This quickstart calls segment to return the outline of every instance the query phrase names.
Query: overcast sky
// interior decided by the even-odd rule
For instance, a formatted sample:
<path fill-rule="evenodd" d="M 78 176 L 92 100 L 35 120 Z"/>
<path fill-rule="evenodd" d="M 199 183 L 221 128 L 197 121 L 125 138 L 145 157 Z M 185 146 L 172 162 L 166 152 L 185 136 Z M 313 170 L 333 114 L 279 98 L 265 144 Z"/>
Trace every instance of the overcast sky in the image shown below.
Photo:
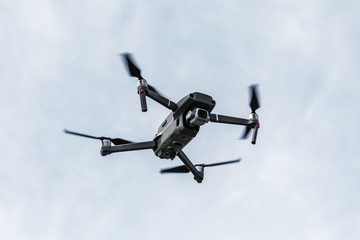
<path fill-rule="evenodd" d="M 206 239 L 312 239 L 317 240 L 358 239 L 360 235 L 359 151 L 360 87 L 360 1 L 261 0 L 257 1 L 187 1 L 105 0 L 101 1 L 1 0 L 0 5 L 0 146 L 0 239 Z M 210 123 L 202 127 L 197 137 L 183 150 L 194 163 L 208 163 L 243 158 L 239 164 L 206 169 L 203 184 L 197 184 L 191 175 L 159 175 L 159 169 L 182 164 L 178 157 L 172 161 L 157 158 L 151 150 L 113 154 L 105 157 L 99 156 L 100 142 L 63 134 L 63 128 L 99 136 L 119 137 L 134 141 L 152 140 L 159 125 L 170 111 L 149 100 L 147 113 L 141 113 L 135 78 L 129 78 L 118 53 L 132 52 L 147 81 L 176 102 L 189 93 L 197 91 L 211 95 L 218 104 L 212 112 L 246 118 L 250 112 L 248 85 L 258 83 L 262 106 L 258 111 L 261 124 L 256 145 L 238 139 L 243 131 L 243 127 Z"/>

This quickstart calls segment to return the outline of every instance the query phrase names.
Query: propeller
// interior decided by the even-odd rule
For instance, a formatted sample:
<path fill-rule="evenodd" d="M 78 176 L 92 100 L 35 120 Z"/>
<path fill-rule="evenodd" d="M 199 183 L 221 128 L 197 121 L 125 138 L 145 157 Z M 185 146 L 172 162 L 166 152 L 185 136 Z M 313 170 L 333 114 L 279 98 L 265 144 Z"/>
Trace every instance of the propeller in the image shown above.
<path fill-rule="evenodd" d="M 251 96 L 250 105 L 252 112 L 252 113 L 256 113 L 254 112 L 259 108 L 260 108 L 259 100 L 258 99 L 257 94 L 258 96 L 257 91 L 258 93 L 257 89 L 257 85 L 251 85 L 250 88 Z"/>
<path fill-rule="evenodd" d="M 141 70 L 136 64 L 131 54 L 129 53 L 124 53 L 122 54 L 118 54 L 121 56 L 130 76 L 139 78 L 138 79 L 138 93 L 140 97 L 141 108 L 143 112 L 146 112 L 147 110 L 146 95 L 146 91 L 150 90 L 154 92 L 160 96 L 165 98 L 163 94 L 154 87 L 147 83 L 147 81 L 143 78 L 141 74 Z"/>
<path fill-rule="evenodd" d="M 250 117 L 250 121 L 254 121 L 252 122 L 256 124 L 252 126 L 247 126 L 241 139 L 246 139 L 248 136 L 252 128 L 259 128 L 259 126 L 256 112 L 255 111 L 260 108 L 260 104 L 259 103 L 257 87 L 259 85 L 252 85 L 249 87 L 250 97 L 250 102 L 249 104 L 251 109 L 251 113 L 249 117 Z M 256 140 L 255 141 L 251 141 L 255 143 Z M 256 138 L 256 136 L 254 137 Z"/>
<path fill-rule="evenodd" d="M 133 142 L 119 138 L 100 137 L 97 137 L 85 134 L 75 132 L 65 129 L 63 130 L 66 134 L 70 134 L 74 135 L 88 138 L 97 139 L 102 141 L 105 140 L 109 140 L 115 145 L 119 145 L 131 143 Z"/>
<path fill-rule="evenodd" d="M 248 126 L 246 126 L 245 130 L 242 137 L 240 138 L 243 139 L 247 139 L 250 132 L 252 128 Z"/>
<path fill-rule="evenodd" d="M 141 75 L 141 71 L 137 66 L 131 55 L 132 54 L 126 53 L 121 54 L 121 55 L 123 58 L 124 63 L 128 70 L 129 75 L 133 77 L 137 77 L 140 80 L 144 79 L 143 78 Z"/>
<path fill-rule="evenodd" d="M 182 166 L 173 167 L 173 168 L 162 169 L 161 168 L 160 173 L 188 173 L 191 171 L 184 165 L 180 165 Z"/>
<path fill-rule="evenodd" d="M 136 65 L 134 60 L 133 59 L 131 54 L 127 53 L 122 53 L 124 54 L 120 54 L 128 71 L 128 74 L 133 77 L 137 77 L 138 79 L 138 92 L 140 99 L 141 108 L 142 112 L 146 112 L 147 111 L 146 94 L 146 90 L 148 89 L 148 85 L 145 79 L 142 77 L 140 68 Z"/>
<path fill-rule="evenodd" d="M 188 173 L 191 171 L 184 165 L 180 165 L 182 166 L 173 167 L 173 168 L 162 169 L 161 168 L 160 173 Z M 195 164 L 194 166 L 197 168 L 201 168 L 217 166 L 221 165 L 234 163 L 239 162 L 240 162 L 241 159 L 240 158 L 238 159 L 229 161 L 221 162 L 210 164 Z"/>
<path fill-rule="evenodd" d="M 129 53 L 122 53 L 124 54 L 120 54 L 123 58 L 124 63 L 128 70 L 128 74 L 133 77 L 137 77 L 140 80 L 146 80 L 142 77 L 141 72 L 141 71 L 139 68 L 135 63 L 131 54 Z M 154 92 L 162 96 L 164 95 L 154 87 L 149 84 L 147 84 L 149 89 Z"/>
<path fill-rule="evenodd" d="M 149 89 L 154 92 L 161 96 L 164 96 L 164 94 L 163 94 L 154 87 L 152 85 L 148 84 L 148 89 Z"/>

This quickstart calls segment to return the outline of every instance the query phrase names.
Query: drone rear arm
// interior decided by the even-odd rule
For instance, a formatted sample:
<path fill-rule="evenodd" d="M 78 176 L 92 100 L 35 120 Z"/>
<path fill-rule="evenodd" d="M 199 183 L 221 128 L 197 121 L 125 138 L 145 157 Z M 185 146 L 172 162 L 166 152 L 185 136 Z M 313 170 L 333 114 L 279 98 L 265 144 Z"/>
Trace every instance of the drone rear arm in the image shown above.
<path fill-rule="evenodd" d="M 189 159 L 181 149 L 177 154 L 177 155 L 181 160 L 184 164 L 194 176 L 194 179 L 199 183 L 203 182 L 202 181 L 204 176 L 203 172 L 198 171 L 191 161 Z"/>

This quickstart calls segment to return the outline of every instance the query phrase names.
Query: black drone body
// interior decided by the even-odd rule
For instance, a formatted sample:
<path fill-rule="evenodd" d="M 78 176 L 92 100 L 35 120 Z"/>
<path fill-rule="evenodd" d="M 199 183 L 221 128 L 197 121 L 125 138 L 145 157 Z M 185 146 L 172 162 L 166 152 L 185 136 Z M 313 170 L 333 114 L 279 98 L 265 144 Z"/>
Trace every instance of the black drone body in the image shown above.
<path fill-rule="evenodd" d="M 211 113 L 216 103 L 211 96 L 197 92 L 192 93 L 182 98 L 179 102 L 175 103 L 163 96 L 141 76 L 141 72 L 132 59 L 130 54 L 122 54 L 124 61 L 127 66 L 130 76 L 138 78 L 138 93 L 140 97 L 141 108 L 143 112 L 147 111 L 146 97 L 150 98 L 172 111 L 160 126 L 153 140 L 145 142 L 132 142 L 119 138 L 97 137 L 70 131 L 64 129 L 65 133 L 102 140 L 101 155 L 105 156 L 112 153 L 148 149 L 152 149 L 157 157 L 164 159 L 174 159 L 177 155 L 185 165 L 161 170 L 161 173 L 184 173 L 191 172 L 197 182 L 201 183 L 204 177 L 203 168 L 238 162 L 241 159 L 211 164 L 193 164 L 182 150 L 197 134 L 202 126 L 209 122 L 214 122 L 247 126 L 243 138 L 247 137 L 251 129 L 253 129 L 251 144 L 256 144 L 257 133 L 259 126 L 259 122 L 258 115 L 254 112 L 260 107 L 257 95 L 256 85 L 251 85 L 250 90 L 251 95 L 250 106 L 252 111 L 248 119 L 234 117 L 216 114 Z"/>

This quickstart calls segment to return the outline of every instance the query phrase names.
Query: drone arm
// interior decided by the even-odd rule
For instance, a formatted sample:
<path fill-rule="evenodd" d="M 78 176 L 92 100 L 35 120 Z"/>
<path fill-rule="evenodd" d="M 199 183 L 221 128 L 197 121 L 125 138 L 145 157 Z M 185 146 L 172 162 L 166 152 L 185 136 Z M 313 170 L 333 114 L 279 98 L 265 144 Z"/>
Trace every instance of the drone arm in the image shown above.
<path fill-rule="evenodd" d="M 228 116 L 217 114 L 212 114 L 211 112 L 210 117 L 210 121 L 213 122 L 223 123 L 230 124 L 241 125 L 248 126 L 250 125 L 250 121 L 247 119 L 239 118 Z"/>
<path fill-rule="evenodd" d="M 175 103 L 168 99 L 162 96 L 148 88 L 146 92 L 146 95 L 155 101 L 167 108 L 173 111 L 176 111 L 177 107 L 176 103 Z"/>
<path fill-rule="evenodd" d="M 112 153 L 119 152 L 131 151 L 148 149 L 152 149 L 157 144 L 153 141 L 141 142 L 124 144 L 120 145 L 112 146 L 109 144 L 104 143 L 106 141 L 103 141 L 103 146 L 101 148 L 101 155 L 104 156 L 108 155 Z"/>
<path fill-rule="evenodd" d="M 198 171 L 191 161 L 189 159 L 181 149 L 177 154 L 177 155 L 181 160 L 184 164 L 194 176 L 194 179 L 199 183 L 201 183 L 203 179 L 203 172 Z"/>
<path fill-rule="evenodd" d="M 141 75 L 141 71 L 132 58 L 131 54 L 127 53 L 123 53 L 125 54 L 121 54 L 123 58 L 125 64 L 128 70 L 129 75 L 132 77 L 137 77 L 138 79 L 138 93 L 140 96 L 141 109 L 144 113 L 145 112 L 147 111 L 147 107 L 146 100 L 145 96 L 147 96 L 164 106 L 169 109 L 176 112 L 177 106 L 175 103 L 164 97 L 159 93 L 150 85 L 147 82 Z"/>
<path fill-rule="evenodd" d="M 210 121 L 212 122 L 216 122 L 229 124 L 242 125 L 246 126 L 246 130 L 244 135 L 243 138 L 246 138 L 247 135 L 251 129 L 253 129 L 251 142 L 252 144 L 256 144 L 257 134 L 259 126 L 260 127 L 258 119 L 256 113 L 251 113 L 249 117 L 251 118 L 249 119 L 245 119 L 227 116 L 223 115 L 215 114 L 210 114 Z"/>

